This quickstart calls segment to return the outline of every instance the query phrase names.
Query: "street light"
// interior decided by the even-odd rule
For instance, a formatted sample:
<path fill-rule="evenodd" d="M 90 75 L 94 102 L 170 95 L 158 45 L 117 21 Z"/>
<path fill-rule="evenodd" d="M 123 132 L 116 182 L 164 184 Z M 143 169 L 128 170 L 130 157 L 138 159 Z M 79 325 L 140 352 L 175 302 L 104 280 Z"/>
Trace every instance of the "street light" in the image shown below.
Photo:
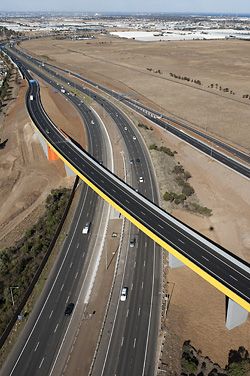
<path fill-rule="evenodd" d="M 14 299 L 12 290 L 14 289 L 18 289 L 20 287 L 16 286 L 12 286 L 14 287 L 9 287 L 12 301 L 13 307 L 14 305 Z"/>

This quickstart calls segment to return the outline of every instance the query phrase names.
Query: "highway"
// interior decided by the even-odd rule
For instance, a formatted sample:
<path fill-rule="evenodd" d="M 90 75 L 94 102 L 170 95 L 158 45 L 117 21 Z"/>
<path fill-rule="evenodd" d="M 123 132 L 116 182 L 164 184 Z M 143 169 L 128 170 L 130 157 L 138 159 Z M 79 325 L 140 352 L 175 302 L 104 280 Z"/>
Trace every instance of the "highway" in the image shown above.
<path fill-rule="evenodd" d="M 78 150 L 74 150 L 74 159 L 70 156 L 66 157 L 66 148 L 60 148 L 59 152 L 82 174 L 108 197 L 133 217 L 137 221 L 146 227 L 150 231 L 149 235 L 154 234 L 153 238 L 167 249 L 171 249 L 166 244 L 171 246 L 178 252 L 174 255 L 182 254 L 185 257 L 184 262 L 195 271 L 223 292 L 248 310 L 249 310 L 249 297 L 250 293 L 249 280 L 249 264 L 243 260 L 239 260 L 236 256 L 197 233 L 178 221 L 155 205 L 142 203 L 143 197 L 127 187 L 123 182 L 117 181 L 115 183 L 116 189 L 110 187 L 111 181 L 105 182 L 104 176 L 108 175 L 111 180 L 111 176 L 105 171 L 100 171 L 100 176 L 96 176 L 99 172 L 96 167 L 93 172 L 91 169 L 95 164 L 95 160 L 90 160 L 86 163 L 87 154 Z M 109 102 L 102 97 L 92 93 L 96 100 L 104 102 Z M 200 269 L 208 274 L 216 280 L 208 278 Z M 198 269 L 185 260 L 187 259 L 200 268 Z M 119 184 L 123 188 L 122 192 L 116 188 Z M 56 146 L 56 134 L 54 140 L 50 140 Z M 80 163 L 85 159 L 84 168 Z M 69 147 L 74 149 L 73 144 Z M 158 240 L 159 236 L 163 243 Z M 149 208 L 145 211 L 146 205 Z M 122 196 L 125 200 L 120 200 Z"/>
<path fill-rule="evenodd" d="M 43 375 L 48 374 L 64 335 L 70 319 L 64 315 L 64 310 L 68 302 L 77 302 L 82 283 L 88 267 L 90 256 L 88 252 L 92 230 L 96 229 L 95 222 L 95 218 L 102 209 L 102 205 L 95 192 L 87 186 L 82 185 L 82 192 L 77 209 L 75 213 L 69 233 L 62 249 L 49 283 L 46 287 L 42 297 L 35 308 L 36 313 L 29 324 L 30 332 L 25 332 L 26 335 L 22 336 L 11 358 L 1 372 L 4 375 Z M 95 129 L 87 129 L 90 150 L 96 158 L 106 161 L 105 147 L 94 148 L 94 144 L 102 145 L 102 139 L 97 120 L 94 118 L 96 125 Z M 90 233 L 87 235 L 82 235 L 82 229 L 87 222 L 92 222 Z M 84 111 L 87 126 L 91 121 L 94 116 Z M 80 310 L 86 308 L 80 306 Z"/>
<path fill-rule="evenodd" d="M 203 271 L 214 279 L 209 281 L 216 287 L 249 310 L 250 294 L 249 288 L 250 274 L 249 265 L 212 242 L 198 234 L 166 213 L 147 199 L 144 189 L 148 182 L 144 176 L 144 182 L 140 191 L 141 195 L 112 174 L 87 153 L 77 147 L 75 143 L 65 137 L 49 120 L 43 113 L 40 102 L 37 84 L 33 81 L 30 92 L 36 100 L 28 102 L 29 109 L 37 126 L 48 140 L 59 152 L 78 172 L 81 178 L 89 183 L 91 187 L 104 197 L 113 202 L 122 213 L 126 213 L 131 220 L 161 245 L 176 255 L 168 245 L 169 243 L 179 254 L 184 256 L 183 260 L 190 268 L 193 264 L 199 268 L 193 268 L 196 272 Z M 131 349 L 131 344 L 134 350 L 130 354 L 130 359 L 136 352 L 135 346 L 137 342 L 127 344 L 123 342 L 121 351 L 122 355 L 125 349 Z M 124 374 L 126 362 L 122 357 L 117 367 L 119 373 Z M 131 332 L 131 328 L 125 327 L 124 331 Z M 114 115 L 119 118 L 119 111 Z M 134 141 L 132 136 L 130 143 Z M 36 118 L 39 118 L 38 124 Z M 203 273 L 199 274 L 204 277 Z M 141 349 L 141 345 L 137 347 Z"/>
<path fill-rule="evenodd" d="M 141 284 L 145 284 L 146 289 L 142 295 L 143 299 L 139 299 L 134 306 L 139 305 L 137 309 L 142 311 L 143 321 L 139 316 L 136 321 L 132 314 L 125 320 L 132 329 L 134 341 L 134 335 L 138 336 L 138 345 L 143 344 L 137 352 L 138 353 L 134 363 L 130 367 L 132 374 L 138 376 L 140 368 L 142 375 L 145 369 L 153 367 L 155 358 L 155 342 L 158 334 L 159 320 L 159 312 L 161 297 L 159 294 L 160 284 L 160 278 L 161 260 L 162 254 L 159 247 L 143 233 L 140 233 L 137 239 L 134 255 L 136 255 L 136 268 L 131 269 L 136 272 L 136 283 L 131 277 L 129 267 L 126 268 L 127 281 L 127 285 L 131 284 L 131 279 L 136 295 L 141 294 Z M 128 144 L 130 150 L 129 152 L 130 158 L 134 156 L 134 160 L 140 156 L 140 163 L 133 166 L 133 176 L 136 182 L 144 169 L 144 174 L 146 174 L 149 180 L 151 179 L 148 170 L 148 161 L 144 162 L 146 156 L 137 140 L 131 144 L 130 131 L 130 126 L 125 118 L 124 120 L 129 130 L 126 132 L 127 140 L 124 141 Z M 91 112 L 84 105 L 74 97 L 70 98 L 84 114 Z M 151 186 L 145 186 L 144 193 L 151 196 Z M 118 120 L 116 110 L 113 114 L 113 119 L 122 121 L 122 117 Z M 126 363 L 129 356 L 129 352 L 122 355 Z M 152 194 L 156 196 L 156 189 L 152 182 Z M 22 67 L 23 73 L 29 76 L 29 73 Z M 150 278 L 145 274 L 145 270 L 149 271 Z M 154 258 L 151 257 L 150 250 L 153 250 Z M 124 333 L 119 332 L 121 339 Z M 142 329 L 146 336 L 141 335 Z M 139 262 L 143 256 L 143 263 Z M 117 315 L 117 322 L 121 321 Z M 149 351 L 145 352 L 145 345 Z M 90 118 L 86 120 L 91 124 Z M 156 267 L 158 272 L 154 273 Z M 130 293 L 128 303 L 132 294 Z M 130 340 L 127 334 L 128 342 Z M 33 111 L 37 114 L 37 110 Z M 140 288 L 136 288 L 138 284 Z M 136 323 L 140 323 L 139 327 Z M 38 363 L 34 361 L 34 364 Z M 143 272 L 140 271 L 142 268 Z"/>
<path fill-rule="evenodd" d="M 171 118 L 147 107 L 139 102 L 129 98 L 106 87 L 81 76 L 78 74 L 48 63 L 47 62 L 45 68 L 48 72 L 55 73 L 47 67 L 51 67 L 54 68 L 65 73 L 69 73 L 73 76 L 91 85 L 96 87 L 111 96 L 120 101 L 147 118 L 156 124 L 180 138 L 211 157 L 219 161 L 232 169 L 249 178 L 250 176 L 250 168 L 233 158 L 235 156 L 248 164 L 250 163 L 250 155 L 243 152 L 211 136 L 184 123 Z M 176 124 L 185 129 L 207 140 L 209 143 L 199 140 L 177 128 L 172 124 L 169 121 Z M 229 156 L 224 154 L 215 148 L 216 145 L 232 155 L 232 157 Z M 40 60 L 34 59 L 36 61 L 41 64 Z M 86 89 L 86 93 L 88 93 L 88 89 Z M 164 119 L 168 121 L 167 122 L 162 120 Z"/>
<path fill-rule="evenodd" d="M 240 162 L 232 157 L 236 156 L 244 162 L 248 164 L 250 163 L 250 156 L 215 138 L 205 133 L 178 121 L 172 119 L 163 114 L 153 110 L 138 102 L 107 88 L 106 87 L 81 76 L 78 74 L 48 63 L 43 66 L 45 70 L 55 76 L 55 72 L 48 67 L 51 67 L 65 73 L 69 73 L 73 76 L 99 89 L 118 100 L 147 118 L 162 128 L 188 143 L 199 150 L 227 166 L 228 167 L 248 178 L 250 178 L 250 168 L 245 164 Z M 99 95 L 86 88 L 84 89 L 79 85 L 71 81 L 72 86 L 82 91 L 87 95 L 93 98 L 96 94 L 96 98 L 100 98 Z M 207 140 L 209 142 L 204 142 L 169 123 L 169 121 L 174 122 L 183 128 Z M 22 56 L 31 60 L 40 66 L 42 65 L 40 60 L 33 58 L 18 50 L 17 50 Z M 216 149 L 216 145 L 227 152 L 232 154 L 232 156 L 227 155 Z M 64 81 L 68 83 L 69 79 L 64 77 Z M 164 118 L 168 121 L 163 121 Z"/>
<path fill-rule="evenodd" d="M 80 149 L 71 141 L 66 139 L 46 117 L 42 117 L 42 112 L 39 101 L 29 102 L 31 114 L 37 112 L 41 118 L 39 122 L 44 124 L 43 128 L 37 123 L 35 115 L 33 118 L 37 126 L 47 139 L 61 155 L 79 174 L 81 178 L 100 194 L 116 204 L 122 213 L 127 213 L 130 217 L 135 219 L 135 223 L 141 224 L 140 229 L 148 229 L 147 233 L 157 235 L 153 237 L 161 244 L 170 244 L 180 254 L 184 256 L 183 260 L 188 259 L 227 288 L 224 291 L 248 309 L 250 300 L 250 271 L 248 263 L 231 254 L 226 250 L 192 230 L 185 225 L 168 214 L 141 194 L 139 194 L 133 189 L 118 178 L 103 166 L 102 166 L 86 152 Z M 36 82 L 32 82 L 30 92 L 37 99 L 39 90 Z M 44 129 L 49 130 L 49 135 Z M 159 238 L 164 241 L 160 243 Z M 230 291 L 236 293 L 231 295 Z M 241 296 L 242 300 L 237 298 Z M 170 248 L 165 245 L 166 249 Z"/>

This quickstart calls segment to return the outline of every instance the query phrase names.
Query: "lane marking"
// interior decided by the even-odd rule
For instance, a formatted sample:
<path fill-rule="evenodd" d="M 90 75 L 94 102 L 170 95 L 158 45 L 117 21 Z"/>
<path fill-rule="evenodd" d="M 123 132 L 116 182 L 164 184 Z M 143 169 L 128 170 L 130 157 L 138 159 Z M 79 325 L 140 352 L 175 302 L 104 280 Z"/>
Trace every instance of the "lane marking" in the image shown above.
<path fill-rule="evenodd" d="M 34 350 L 35 353 L 38 347 L 40 342 L 38 342 Z"/>
<path fill-rule="evenodd" d="M 43 357 L 40 363 L 39 368 L 40 369 L 44 361 L 44 357 Z"/>
<path fill-rule="evenodd" d="M 215 276 L 209 274 L 209 272 L 203 270 L 200 266 L 195 264 L 185 256 L 179 253 L 179 251 L 175 249 L 165 241 L 161 239 L 155 234 L 139 222 L 129 214 L 122 208 L 111 199 L 98 188 L 87 178 L 74 168 L 67 159 L 66 159 L 49 143 L 51 147 L 70 168 L 77 174 L 93 189 L 103 198 L 119 211 L 134 224 L 142 230 L 160 245 L 182 261 L 191 269 L 201 276 L 215 287 L 249 311 L 250 309 L 250 304 L 242 298 L 229 288 L 223 284 L 224 279 L 220 277 L 220 281 L 217 280 Z M 203 241 L 203 245 L 207 245 L 208 242 L 204 241 L 200 236 L 196 234 L 195 241 L 187 236 L 185 236 L 195 244 L 197 244 L 197 239 Z M 203 250 L 212 254 L 212 252 L 199 245 Z M 192 235 L 192 231 L 185 228 L 186 232 Z M 180 229 L 186 227 L 182 224 L 178 224 Z M 220 260 L 220 262 L 223 262 L 229 267 L 233 268 L 224 261 Z M 220 252 L 216 249 L 218 253 L 222 254 L 225 253 L 221 249 Z M 172 218 L 171 222 L 175 223 L 178 221 Z M 228 254 L 226 258 L 230 260 L 230 256 Z M 167 212 L 164 216 L 168 217 Z M 158 214 L 162 213 L 160 209 Z M 247 297 L 243 292 L 242 295 Z M 218 258 L 214 254 L 213 257 Z M 89 158 L 86 156 L 84 157 L 87 159 Z M 214 246 L 213 249 L 218 248 Z M 75 146 L 76 150 L 78 148 Z M 82 155 L 84 153 L 81 151 Z M 212 246 L 209 244 L 210 248 Z M 245 275 L 244 277 L 248 279 Z M 235 288 L 236 292 L 238 290 Z M 105 173 L 108 175 L 108 172 Z M 122 182 L 119 183 L 122 185 Z M 153 205 L 148 204 L 149 206 Z M 177 229 L 174 230 L 178 231 Z"/>
<path fill-rule="evenodd" d="M 59 324 L 57 324 L 54 330 L 54 332 L 55 334 L 58 328 Z"/>
<path fill-rule="evenodd" d="M 62 291 L 64 287 L 64 284 L 62 284 L 60 291 Z"/>
<path fill-rule="evenodd" d="M 134 338 L 133 348 L 134 347 L 135 349 L 136 343 L 136 338 Z"/>
<path fill-rule="evenodd" d="M 209 262 L 210 260 L 206 257 L 202 255 L 202 259 L 203 258 L 207 261 Z"/>
<path fill-rule="evenodd" d="M 77 248 L 79 248 L 80 243 L 78 241 Z"/>
<path fill-rule="evenodd" d="M 50 319 L 53 313 L 53 310 L 52 310 L 49 316 L 49 320 Z"/>
<path fill-rule="evenodd" d="M 144 282 L 142 281 L 141 287 L 143 290 L 144 284 Z"/>
<path fill-rule="evenodd" d="M 230 277 L 236 281 L 238 281 L 238 279 L 237 279 L 233 276 L 230 274 L 229 275 Z"/>
<path fill-rule="evenodd" d="M 183 244 L 184 244 L 186 243 L 182 240 L 178 238 L 178 241 Z"/>
<path fill-rule="evenodd" d="M 126 318 L 128 317 L 129 313 L 129 309 L 127 309 Z"/>
<path fill-rule="evenodd" d="M 124 341 L 124 337 L 122 337 L 121 346 L 122 348 Z"/>
<path fill-rule="evenodd" d="M 66 300 L 66 304 L 69 300 L 70 296 L 68 296 Z"/>
<path fill-rule="evenodd" d="M 146 261 L 144 259 L 144 268 L 146 265 Z"/>
<path fill-rule="evenodd" d="M 73 264 L 73 262 L 71 262 L 69 268 L 70 266 L 70 270 Z"/>
<path fill-rule="evenodd" d="M 75 275 L 75 280 L 77 277 L 79 272 L 78 271 Z"/>
<path fill-rule="evenodd" d="M 136 260 L 134 263 L 134 269 L 136 266 Z"/>
<path fill-rule="evenodd" d="M 138 312 L 138 316 L 140 316 L 141 311 L 141 307 L 139 307 Z"/>

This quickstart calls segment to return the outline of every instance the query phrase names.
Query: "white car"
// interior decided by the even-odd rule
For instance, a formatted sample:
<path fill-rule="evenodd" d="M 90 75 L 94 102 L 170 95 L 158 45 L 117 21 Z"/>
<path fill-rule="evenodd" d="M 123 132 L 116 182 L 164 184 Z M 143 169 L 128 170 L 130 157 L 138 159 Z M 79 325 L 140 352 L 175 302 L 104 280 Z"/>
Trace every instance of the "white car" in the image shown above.
<path fill-rule="evenodd" d="M 130 244 L 129 244 L 131 248 L 135 247 L 136 241 L 135 237 L 134 239 L 133 237 L 130 241 Z"/>
<path fill-rule="evenodd" d="M 91 124 L 94 124 L 94 122 L 95 121 L 91 120 Z"/>
<path fill-rule="evenodd" d="M 123 287 L 122 290 L 120 300 L 122 301 L 126 301 L 128 293 L 128 287 Z"/>
<path fill-rule="evenodd" d="M 86 223 L 86 224 L 83 229 L 82 232 L 82 234 L 88 234 L 90 227 L 91 223 L 90 222 Z"/>
<path fill-rule="evenodd" d="M 133 140 L 136 140 L 136 136 L 133 136 Z"/>
<path fill-rule="evenodd" d="M 124 127 L 124 130 L 127 131 L 127 127 Z"/>
<path fill-rule="evenodd" d="M 141 183 L 144 182 L 144 179 L 141 175 L 139 178 L 139 182 Z"/>

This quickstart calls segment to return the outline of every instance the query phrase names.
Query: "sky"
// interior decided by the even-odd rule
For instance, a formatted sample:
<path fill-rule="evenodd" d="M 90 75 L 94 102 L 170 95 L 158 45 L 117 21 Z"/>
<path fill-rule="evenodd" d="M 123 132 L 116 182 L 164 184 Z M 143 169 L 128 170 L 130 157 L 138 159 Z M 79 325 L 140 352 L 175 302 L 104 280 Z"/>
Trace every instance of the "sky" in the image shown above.
<path fill-rule="evenodd" d="M 195 12 L 228 13 L 250 13 L 250 0 L 166 0 L 86 0 L 17 0 L 0 0 L 0 11 L 80 11 L 109 12 L 113 11 L 126 12 Z"/>

